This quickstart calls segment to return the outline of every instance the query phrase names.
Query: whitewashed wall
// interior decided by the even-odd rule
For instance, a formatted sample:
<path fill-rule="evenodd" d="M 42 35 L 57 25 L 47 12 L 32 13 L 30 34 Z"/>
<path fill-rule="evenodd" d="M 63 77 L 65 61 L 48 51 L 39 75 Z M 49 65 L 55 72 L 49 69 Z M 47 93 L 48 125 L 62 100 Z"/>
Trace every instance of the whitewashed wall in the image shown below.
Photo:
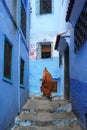
<path fill-rule="evenodd" d="M 46 63 L 49 71 L 50 69 L 55 76 L 56 72 L 59 74 L 54 78 L 58 78 L 61 73 L 61 80 L 60 80 L 58 94 L 59 94 L 63 97 L 64 78 L 64 63 L 63 65 L 60 69 L 60 72 L 59 69 L 59 65 L 58 60 L 53 60 L 55 58 L 57 58 L 58 59 L 59 53 L 58 51 L 54 50 L 55 43 L 57 34 L 63 33 L 63 32 L 67 31 L 66 27 L 65 18 L 67 1 L 69 0 L 52 0 L 53 2 L 52 10 L 52 14 L 40 15 L 38 13 L 38 0 L 33 0 L 29 1 L 31 2 L 31 22 L 30 39 L 30 59 L 34 59 L 34 60 L 33 64 L 37 64 L 38 64 L 37 66 L 41 65 L 40 64 L 40 62 L 43 62 L 43 60 L 36 60 L 36 43 L 39 42 L 48 42 L 48 41 L 53 43 L 52 57 L 49 63 L 49 60 L 46 60 Z M 35 93 L 36 93 L 36 90 L 34 89 L 34 80 L 32 81 L 31 79 L 30 83 L 30 92 Z M 55 66 L 52 67 L 53 70 L 51 70 L 49 66 L 52 61 L 55 62 Z M 35 77 L 35 72 L 34 74 L 31 70 L 30 76 L 32 80 L 32 75 L 34 76 L 33 80 Z M 40 93 L 38 90 L 39 90 L 40 84 L 39 87 L 37 87 L 37 91 Z M 33 70 L 34 65 L 33 66 L 32 64 L 31 69 Z M 42 67 L 41 66 L 37 68 L 44 68 L 43 67 Z M 44 67 L 43 63 L 41 63 Z M 39 73 L 38 76 L 39 77 L 40 77 Z M 37 85 L 35 83 L 36 87 Z M 38 70 L 41 71 L 43 70 Z M 30 64 L 31 66 L 31 63 Z"/>
<path fill-rule="evenodd" d="M 32 44 L 33 44 L 34 54 L 33 58 L 37 57 L 36 56 L 35 50 L 36 46 L 37 41 L 38 42 L 49 41 L 53 42 L 53 45 L 55 45 L 56 36 L 59 32 L 59 27 L 60 29 L 59 25 L 60 21 L 60 16 L 61 4 L 60 0 L 53 0 L 52 14 L 41 15 L 37 14 L 38 6 L 37 0 L 31 0 L 31 7 L 32 11 L 31 16 L 31 26 L 30 35 L 31 33 L 30 38 L 30 44 Z M 54 50 L 53 51 L 53 57 L 56 56 L 58 56 L 58 52 Z M 31 49 L 31 45 L 30 46 L 30 51 Z"/>

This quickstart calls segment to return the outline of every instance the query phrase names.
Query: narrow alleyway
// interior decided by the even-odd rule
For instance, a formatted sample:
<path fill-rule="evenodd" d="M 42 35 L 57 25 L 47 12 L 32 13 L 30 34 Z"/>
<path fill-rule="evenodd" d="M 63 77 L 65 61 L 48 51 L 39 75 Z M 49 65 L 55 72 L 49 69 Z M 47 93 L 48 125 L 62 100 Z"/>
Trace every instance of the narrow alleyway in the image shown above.
<path fill-rule="evenodd" d="M 23 108 L 23 110 L 19 116 L 17 118 L 16 116 L 15 122 L 15 126 L 10 130 L 82 130 L 80 126 L 77 118 L 72 111 L 71 103 L 69 101 L 65 101 L 60 99 L 57 98 L 59 97 L 53 97 L 53 100 L 51 101 L 45 97 L 35 96 L 37 97 L 32 96 L 27 102 Z"/>

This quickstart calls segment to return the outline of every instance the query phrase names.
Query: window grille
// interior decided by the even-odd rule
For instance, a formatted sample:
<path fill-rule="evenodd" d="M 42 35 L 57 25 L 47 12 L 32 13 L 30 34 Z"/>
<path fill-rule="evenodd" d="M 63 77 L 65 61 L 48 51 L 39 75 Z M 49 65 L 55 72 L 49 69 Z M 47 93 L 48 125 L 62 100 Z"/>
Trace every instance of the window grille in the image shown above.
<path fill-rule="evenodd" d="M 51 58 L 51 45 L 41 45 L 41 57 L 42 59 L 47 58 Z"/>
<path fill-rule="evenodd" d="M 51 58 L 52 56 L 52 43 L 50 42 L 40 42 L 38 43 L 37 44 L 36 57 L 38 59 L 39 59 L 42 58 L 40 59 Z"/>
<path fill-rule="evenodd" d="M 12 59 L 11 61 L 12 55 L 12 47 L 9 43 L 8 39 L 6 38 L 5 37 L 5 41 L 4 52 L 4 77 L 8 79 L 11 79 L 11 65 Z"/>
<path fill-rule="evenodd" d="M 52 1 L 50 0 L 40 0 L 40 14 L 48 14 L 52 13 Z"/>
<path fill-rule="evenodd" d="M 53 14 L 54 8 L 54 0 L 36 0 L 36 15 L 42 15 L 49 14 Z"/>
<path fill-rule="evenodd" d="M 87 37 L 87 0 L 85 4 L 85 5 L 78 20 L 75 26 L 74 33 L 74 41 L 75 45 L 74 49 L 75 53 L 80 49 L 84 42 Z"/>
<path fill-rule="evenodd" d="M 22 0 L 21 1 L 21 28 L 23 33 L 26 39 L 26 13 Z"/>

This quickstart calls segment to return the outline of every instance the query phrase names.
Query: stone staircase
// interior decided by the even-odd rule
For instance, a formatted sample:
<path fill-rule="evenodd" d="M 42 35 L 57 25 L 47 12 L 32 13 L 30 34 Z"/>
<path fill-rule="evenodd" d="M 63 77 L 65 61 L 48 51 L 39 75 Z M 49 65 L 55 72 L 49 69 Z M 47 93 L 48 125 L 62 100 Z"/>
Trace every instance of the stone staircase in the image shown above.
<path fill-rule="evenodd" d="M 54 97 L 52 101 L 50 101 L 45 97 L 35 96 L 37 97 L 30 98 L 27 102 L 23 108 L 23 110 L 19 116 L 17 118 L 16 116 L 15 122 L 15 126 L 10 130 L 82 130 L 80 126 L 77 118 L 72 111 L 71 103 L 68 101 L 61 100 L 56 98 L 56 100 Z"/>

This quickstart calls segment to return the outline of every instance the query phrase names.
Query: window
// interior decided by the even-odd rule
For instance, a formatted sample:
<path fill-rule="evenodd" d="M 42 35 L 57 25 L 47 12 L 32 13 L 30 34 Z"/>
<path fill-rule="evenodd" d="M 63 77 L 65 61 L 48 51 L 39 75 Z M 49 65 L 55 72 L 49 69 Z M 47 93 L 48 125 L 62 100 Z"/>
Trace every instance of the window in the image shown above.
<path fill-rule="evenodd" d="M 8 39 L 6 38 L 5 37 L 5 41 L 4 52 L 4 77 L 8 79 L 11 79 L 11 65 L 12 59 L 11 61 L 12 55 L 12 46 L 10 44 Z"/>
<path fill-rule="evenodd" d="M 48 14 L 52 13 L 52 0 L 40 0 L 40 14 Z"/>
<path fill-rule="evenodd" d="M 20 84 L 23 85 L 24 85 L 24 63 L 23 59 L 21 59 L 20 64 Z"/>
<path fill-rule="evenodd" d="M 22 0 L 21 1 L 21 28 L 23 33 L 26 39 L 26 13 Z"/>
<path fill-rule="evenodd" d="M 87 2 L 86 2 L 84 7 L 78 20 L 75 26 L 74 33 L 75 37 L 74 38 L 74 44 L 75 42 L 74 51 L 75 53 L 80 49 L 84 42 L 87 37 Z"/>
<path fill-rule="evenodd" d="M 52 47 L 52 42 L 39 42 L 38 44 L 37 42 L 36 49 L 36 59 L 38 59 L 51 58 L 52 56 L 52 51 L 53 45 Z"/>
<path fill-rule="evenodd" d="M 36 0 L 36 14 L 37 16 L 42 15 L 49 14 L 53 14 L 54 12 L 54 0 Z"/>
<path fill-rule="evenodd" d="M 42 59 L 47 58 L 51 58 L 51 45 L 41 45 L 41 57 Z"/>

